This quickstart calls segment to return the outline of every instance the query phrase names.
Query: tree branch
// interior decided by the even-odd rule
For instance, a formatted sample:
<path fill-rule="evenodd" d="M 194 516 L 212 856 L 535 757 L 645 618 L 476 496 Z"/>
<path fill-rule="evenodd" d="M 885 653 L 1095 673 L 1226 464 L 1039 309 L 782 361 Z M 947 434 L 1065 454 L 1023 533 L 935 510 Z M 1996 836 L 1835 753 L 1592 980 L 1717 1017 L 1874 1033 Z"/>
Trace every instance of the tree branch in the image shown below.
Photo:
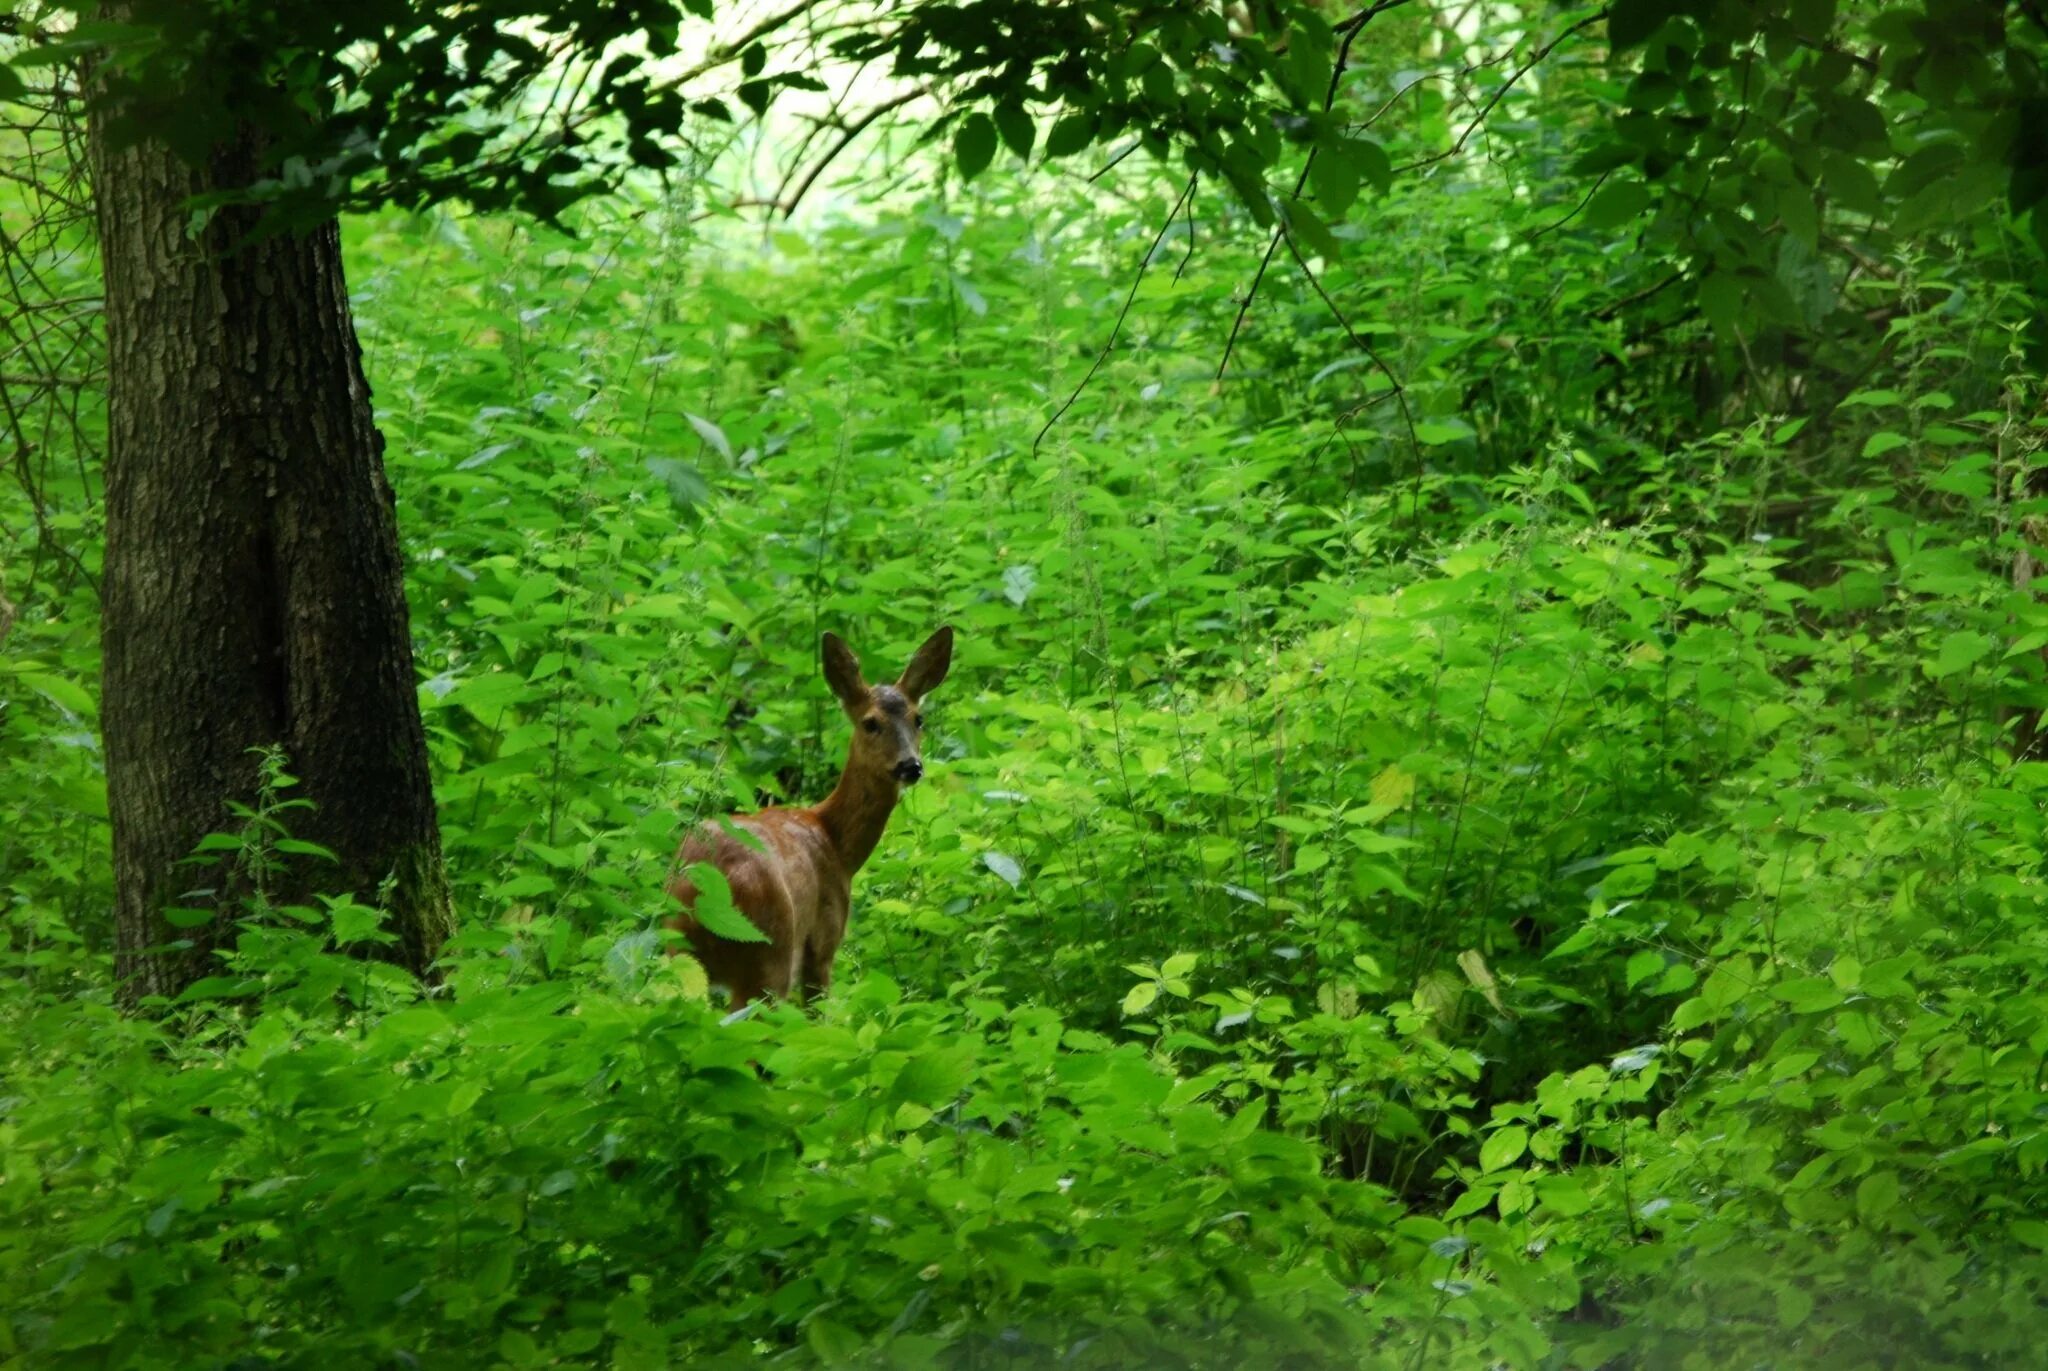
<path fill-rule="evenodd" d="M 1605 7 L 1568 27 L 1541 48 L 1525 63 L 1514 71 L 1468 124 L 1452 147 L 1396 168 L 1397 174 L 1426 167 L 1460 154 L 1473 134 L 1512 88 L 1559 45 L 1585 28 L 1607 17 L 1608 11 Z"/>
<path fill-rule="evenodd" d="M 1048 433 L 1070 409 L 1106 360 L 1113 348 L 1131 308 L 1142 280 L 1184 204 L 1189 201 L 1195 189 L 1196 178 L 1192 175 L 1163 222 L 1139 266 L 1110 335 L 1088 370 L 1066 400 L 1046 422 L 1034 440 L 1031 451 L 1034 456 Z"/>

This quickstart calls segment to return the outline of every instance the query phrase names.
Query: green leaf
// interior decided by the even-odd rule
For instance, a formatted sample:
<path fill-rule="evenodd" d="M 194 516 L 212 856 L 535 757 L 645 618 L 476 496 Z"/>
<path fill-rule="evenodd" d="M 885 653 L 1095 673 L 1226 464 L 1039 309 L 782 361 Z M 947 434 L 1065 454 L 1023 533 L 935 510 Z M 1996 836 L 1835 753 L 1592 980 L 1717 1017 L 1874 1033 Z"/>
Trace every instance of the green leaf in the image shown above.
<path fill-rule="evenodd" d="M 1924 665 L 1925 674 L 1936 679 L 1953 675 L 1965 670 L 1991 654 L 1997 648 L 1997 640 L 1987 635 L 1965 630 L 1948 633 L 1942 641 L 1934 661 Z"/>
<path fill-rule="evenodd" d="M 1772 989 L 1773 997 L 1787 1004 L 1800 1013 L 1819 1013 L 1833 1008 L 1842 1002 L 1843 993 L 1832 981 L 1821 977 L 1805 977 L 1784 982 Z"/>
<path fill-rule="evenodd" d="M 75 682 L 64 678 L 40 672 L 27 671 L 20 673 L 19 678 L 25 685 L 43 695 L 64 710 L 78 717 L 90 720 L 97 716 L 96 704 L 91 695 Z"/>
<path fill-rule="evenodd" d="M 1617 53 L 1644 43 L 1663 26 L 1670 12 L 1667 0 L 1616 0 L 1609 10 L 1608 21 L 1609 45 Z"/>
<path fill-rule="evenodd" d="M 994 155 L 997 144 L 997 132 L 994 124 L 986 114 L 976 111 L 962 120 L 956 131 L 954 143 L 956 161 L 964 178 L 971 180 L 989 165 Z"/>
<path fill-rule="evenodd" d="M 1626 983 L 1631 990 L 1651 977 L 1662 973 L 1666 965 L 1664 954 L 1660 950 L 1647 949 L 1637 952 L 1630 957 L 1625 970 Z"/>
<path fill-rule="evenodd" d="M 1341 256 L 1341 247 L 1321 218 L 1303 199 L 1291 198 L 1284 204 L 1289 231 L 1297 240 L 1297 246 L 1304 248 L 1303 256 L 1317 256 L 1333 261 Z"/>
<path fill-rule="evenodd" d="M 1475 434 L 1469 425 L 1460 420 L 1424 420 L 1415 424 L 1415 435 L 1418 441 L 1428 446 L 1438 446 L 1472 438 Z"/>
<path fill-rule="evenodd" d="M 723 429 L 708 419 L 685 411 L 684 418 L 703 440 L 729 462 L 733 460 L 734 452 L 729 440 Z"/>
<path fill-rule="evenodd" d="M 1480 1164 L 1483 1171 L 1490 1172 L 1498 1171 L 1517 1162 L 1527 1150 L 1529 1137 L 1527 1128 L 1520 1125 L 1508 1125 L 1497 1129 L 1489 1135 L 1480 1150 Z"/>
<path fill-rule="evenodd" d="M 690 910 L 698 923 L 715 936 L 731 941 L 746 943 L 768 943 L 770 939 L 734 906 L 730 886 L 724 873 L 711 863 L 700 861 L 689 865 L 684 873 L 697 893 Z"/>
<path fill-rule="evenodd" d="M 1889 1218 L 1898 1207 L 1900 1196 L 1900 1183 L 1896 1173 L 1889 1170 L 1878 1170 L 1863 1178 L 1856 1189 L 1856 1205 L 1858 1216 L 1865 1223 L 1881 1227 L 1890 1227 Z"/>
<path fill-rule="evenodd" d="M 1064 115 L 1055 123 L 1045 142 L 1045 156 L 1049 158 L 1064 158 L 1085 149 L 1095 141 L 1096 117 L 1092 111 L 1076 110 Z"/>
<path fill-rule="evenodd" d="M 1592 196 L 1579 218 L 1579 226 L 1593 230 L 1611 229 L 1639 217 L 1651 204 L 1652 196 L 1647 188 L 1635 181 L 1611 181 Z"/>
<path fill-rule="evenodd" d="M 1576 1217 L 1592 1209 L 1593 1199 L 1582 1183 L 1574 1176 L 1553 1174 L 1536 1177 L 1533 1187 L 1539 1202 L 1547 1208 L 1564 1217 Z"/>
<path fill-rule="evenodd" d="M 337 945 L 345 946 L 364 941 L 390 941 L 396 936 L 381 929 L 382 912 L 373 907 L 346 901 L 334 907 L 330 914 L 332 937 Z"/>
<path fill-rule="evenodd" d="M 987 851 L 982 854 L 982 860 L 987 869 L 1000 877 L 1014 890 L 1021 885 L 1022 873 L 1019 864 L 1012 858 L 1005 854 L 995 851 Z"/>
<path fill-rule="evenodd" d="M 1324 213 L 1334 218 L 1341 218 L 1356 200 L 1360 178 L 1359 166 L 1340 141 L 1318 145 L 1309 169 L 1311 186 Z"/>
<path fill-rule="evenodd" d="M 1021 158 L 1028 158 L 1035 142 L 1036 130 L 1034 122 L 1020 103 L 1004 102 L 993 109 L 993 121 L 1005 145 Z"/>
<path fill-rule="evenodd" d="M 1158 997 L 1161 988 L 1158 982 L 1150 980 L 1135 983 L 1127 993 L 1122 1002 L 1122 1013 L 1127 1016 L 1138 1015 L 1151 1007 Z"/>
<path fill-rule="evenodd" d="M 1878 457 L 1909 444 L 1910 438 L 1895 432 L 1881 431 L 1871 435 L 1863 446 L 1861 454 L 1866 459 Z"/>

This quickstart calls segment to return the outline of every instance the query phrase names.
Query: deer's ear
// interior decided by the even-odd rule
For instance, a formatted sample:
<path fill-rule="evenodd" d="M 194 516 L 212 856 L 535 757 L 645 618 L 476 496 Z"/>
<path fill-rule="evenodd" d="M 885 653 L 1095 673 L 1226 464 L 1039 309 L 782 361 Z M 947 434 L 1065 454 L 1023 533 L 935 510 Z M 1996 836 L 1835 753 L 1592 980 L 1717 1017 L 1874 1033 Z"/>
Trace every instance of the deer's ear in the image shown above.
<path fill-rule="evenodd" d="M 913 699 L 918 699 L 943 682 L 949 670 L 953 647 L 953 632 L 950 626 L 941 626 L 916 652 L 898 682 L 898 689 Z"/>
<path fill-rule="evenodd" d="M 857 657 L 844 641 L 835 634 L 828 632 L 823 635 L 822 656 L 825 679 L 842 706 L 850 713 L 865 706 L 869 693 Z"/>

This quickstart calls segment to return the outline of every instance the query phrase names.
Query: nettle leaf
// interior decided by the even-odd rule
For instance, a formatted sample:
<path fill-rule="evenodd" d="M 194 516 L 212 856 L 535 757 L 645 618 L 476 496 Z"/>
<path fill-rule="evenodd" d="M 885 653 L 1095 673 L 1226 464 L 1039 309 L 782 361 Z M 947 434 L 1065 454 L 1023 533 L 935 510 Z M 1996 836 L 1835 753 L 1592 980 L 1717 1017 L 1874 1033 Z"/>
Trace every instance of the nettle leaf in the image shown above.
<path fill-rule="evenodd" d="M 1934 660 L 1923 667 L 1927 675 L 1937 679 L 1962 672 L 1990 655 L 1997 648 L 1997 641 L 1988 635 L 1969 631 L 1955 631 L 1945 636 Z"/>
<path fill-rule="evenodd" d="M 650 456 L 643 462 L 647 471 L 661 481 L 671 499 L 680 509 L 689 510 L 709 502 L 713 495 L 713 489 L 697 467 L 680 460 Z"/>
<path fill-rule="evenodd" d="M 970 114 L 960 122 L 955 134 L 954 145 L 956 162 L 964 178 L 971 180 L 989 165 L 995 153 L 998 137 L 995 125 L 986 114 L 977 111 Z"/>
<path fill-rule="evenodd" d="M 686 867 L 684 874 L 696 891 L 696 899 L 690 904 L 691 913 L 704 928 L 716 936 L 730 941 L 748 943 L 767 943 L 770 939 L 735 907 L 729 883 L 724 873 L 711 863 L 699 861 Z"/>
<path fill-rule="evenodd" d="M 97 716 L 97 706 L 92 696 L 74 681 L 42 672 L 28 671 L 19 674 L 18 679 L 63 709 L 78 717 L 89 719 Z"/>
<path fill-rule="evenodd" d="M 331 935 L 337 945 L 344 946 L 366 941 L 388 942 L 396 940 L 396 935 L 381 928 L 384 918 L 383 910 L 349 901 L 344 901 L 334 906 L 329 913 Z"/>
<path fill-rule="evenodd" d="M 721 427 L 710 420 L 685 411 L 684 417 L 701 439 L 729 462 L 734 458 L 733 449 L 727 436 Z"/>

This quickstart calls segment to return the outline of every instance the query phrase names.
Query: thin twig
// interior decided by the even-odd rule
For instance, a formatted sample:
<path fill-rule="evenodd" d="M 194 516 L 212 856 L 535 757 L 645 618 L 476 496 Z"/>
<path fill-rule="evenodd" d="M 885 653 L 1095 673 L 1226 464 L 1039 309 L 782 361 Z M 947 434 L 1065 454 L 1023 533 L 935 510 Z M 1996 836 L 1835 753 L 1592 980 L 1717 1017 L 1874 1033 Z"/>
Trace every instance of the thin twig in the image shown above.
<path fill-rule="evenodd" d="M 774 33 L 818 6 L 821 0 L 800 0 L 795 4 L 778 13 L 766 17 L 728 42 L 711 48 L 705 59 L 665 84 L 678 89 L 720 67 L 728 64 L 755 42 Z"/>
<path fill-rule="evenodd" d="M 796 208 L 823 173 L 860 135 L 884 115 L 930 93 L 929 87 L 920 86 L 876 106 L 846 128 L 841 138 L 824 155 L 819 162 L 797 186 L 787 201 L 783 210 L 785 219 L 794 214 Z"/>
<path fill-rule="evenodd" d="M 1128 157 L 1142 145 L 1142 139 L 1134 138 L 1113 154 L 1110 160 L 1087 178 L 1088 184 L 1094 184 Z"/>
<path fill-rule="evenodd" d="M 1580 214 L 1613 172 L 1609 171 L 1600 176 L 1573 209 L 1555 221 L 1530 232 L 1526 240 L 1532 243 L 1544 236 L 1562 227 Z"/>
<path fill-rule="evenodd" d="M 1398 401 L 1404 424 L 1416 456 L 1419 470 L 1422 459 L 1421 449 L 1404 386 L 1392 370 L 1364 338 L 1357 333 L 1337 304 L 1327 292 L 1290 234 L 1283 233 L 1283 237 L 1298 266 L 1334 319 L 1350 340 L 1388 380 Z"/>
<path fill-rule="evenodd" d="M 1034 456 L 1048 433 L 1070 409 L 1111 353 L 1131 308 L 1142 280 L 1165 237 L 1178 216 L 1182 206 L 1193 194 L 1196 182 L 1192 175 L 1154 238 L 1138 268 L 1109 337 L 1084 376 L 1064 402 L 1048 419 L 1034 440 L 1031 451 Z"/>
<path fill-rule="evenodd" d="M 1605 7 L 1568 27 L 1541 48 L 1525 63 L 1514 71 L 1479 111 L 1451 147 L 1397 168 L 1397 173 L 1416 170 L 1459 155 L 1471 137 L 1510 90 L 1552 51 L 1566 40 L 1585 28 L 1605 18 L 1608 12 Z"/>
<path fill-rule="evenodd" d="M 1334 59 L 1322 107 L 1325 112 L 1332 108 L 1341 77 L 1347 66 L 1352 45 L 1372 18 L 1385 11 L 1397 7 L 1407 0 L 1380 0 L 1337 26 L 1344 36 Z M 1235 317 L 1212 384 L 1220 385 L 1234 351 L 1234 347 L 1285 230 L 1283 225 L 1276 229 Z M 1307 183 L 1318 149 L 1312 145 L 1304 161 L 1293 190 L 1293 196 L 1298 199 Z"/>
<path fill-rule="evenodd" d="M 1195 249 L 1196 229 L 1194 209 L 1194 192 L 1198 185 L 1198 174 L 1191 175 L 1189 193 L 1184 197 L 1187 211 L 1186 219 L 1188 240 L 1186 250 L 1174 273 L 1174 283 L 1178 284 L 1191 261 Z"/>

